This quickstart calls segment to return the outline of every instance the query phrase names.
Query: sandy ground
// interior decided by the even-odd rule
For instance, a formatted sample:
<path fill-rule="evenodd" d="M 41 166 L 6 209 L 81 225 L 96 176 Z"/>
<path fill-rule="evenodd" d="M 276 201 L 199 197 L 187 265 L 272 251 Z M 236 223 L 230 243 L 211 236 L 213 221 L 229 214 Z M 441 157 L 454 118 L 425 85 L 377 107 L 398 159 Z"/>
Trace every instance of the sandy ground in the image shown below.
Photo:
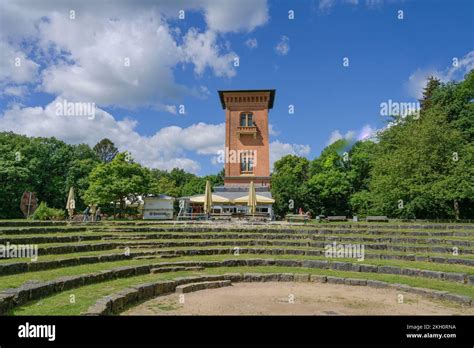
<path fill-rule="evenodd" d="M 452 315 L 456 314 L 467 315 L 474 315 L 474 309 L 463 307 L 454 303 L 429 299 L 418 295 L 410 294 L 389 289 L 376 289 L 368 287 L 347 286 L 332 284 L 308 283 L 288 283 L 269 282 L 265 283 L 236 283 L 229 287 L 217 289 L 199 291 L 182 295 L 173 294 L 156 298 L 146 302 L 121 314 L 124 315 Z M 399 303 L 400 293 L 403 297 L 403 303 Z"/>

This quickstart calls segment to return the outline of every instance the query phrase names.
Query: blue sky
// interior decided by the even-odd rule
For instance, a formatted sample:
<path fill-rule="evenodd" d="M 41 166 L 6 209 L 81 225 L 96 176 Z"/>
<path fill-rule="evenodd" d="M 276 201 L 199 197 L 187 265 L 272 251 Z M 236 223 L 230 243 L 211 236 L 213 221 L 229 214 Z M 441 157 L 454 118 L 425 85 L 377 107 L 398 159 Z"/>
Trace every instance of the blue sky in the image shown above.
<path fill-rule="evenodd" d="M 469 0 L 369 1 L 233 1 L 154 1 L 116 1 L 113 6 L 103 0 L 98 7 L 92 2 L 74 3 L 52 1 L 16 3 L 2 0 L 0 4 L 2 62 L 0 66 L 0 129 L 33 136 L 54 136 L 70 143 L 84 142 L 93 145 L 103 137 L 110 137 L 122 151 L 130 150 L 134 158 L 145 165 L 167 169 L 178 166 L 199 174 L 215 173 L 222 167 L 213 160 L 222 147 L 224 114 L 217 95 L 218 89 L 277 89 L 275 104 L 270 113 L 272 161 L 290 152 L 314 159 L 330 142 L 342 137 L 361 139 L 384 127 L 386 119 L 380 115 L 380 104 L 389 100 L 400 102 L 416 101 L 426 76 L 434 75 L 445 81 L 458 80 L 474 66 L 474 2 Z M 63 101 L 96 103 L 95 118 L 59 116 L 53 113 L 56 102 Z M 186 112 L 183 116 L 175 111 L 183 104 Z M 128 57 L 132 64 L 125 69 L 122 61 Z M 288 105 L 295 105 L 295 114 L 288 114 Z M 20 68 L 13 65 L 19 56 L 23 62 Z M 295 19 L 288 19 L 288 10 L 294 10 Z M 184 11 L 185 19 L 176 18 L 180 10 Z M 235 56 L 239 58 L 240 67 L 233 66 Z M 76 19 L 69 18 L 71 8 L 75 11 Z M 349 58 L 349 66 L 343 66 L 344 57 Z M 404 18 L 398 19 L 400 9 Z"/>

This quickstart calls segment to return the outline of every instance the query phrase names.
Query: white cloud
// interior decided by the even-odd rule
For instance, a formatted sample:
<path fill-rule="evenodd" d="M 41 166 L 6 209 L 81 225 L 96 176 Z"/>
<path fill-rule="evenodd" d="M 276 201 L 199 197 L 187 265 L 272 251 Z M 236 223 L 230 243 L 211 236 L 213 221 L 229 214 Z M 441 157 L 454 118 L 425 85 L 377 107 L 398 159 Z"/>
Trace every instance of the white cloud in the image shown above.
<path fill-rule="evenodd" d="M 244 31 L 249 32 L 266 23 L 269 19 L 267 3 L 266 0 L 229 0 L 221 1 L 209 0 L 207 1 L 200 1 L 204 4 L 206 15 L 205 14 L 206 21 L 210 29 L 225 32 L 233 32 Z"/>
<path fill-rule="evenodd" d="M 326 144 L 329 145 L 343 138 L 343 136 L 340 132 L 339 130 L 336 130 L 332 131 L 330 136 L 329 139 Z"/>
<path fill-rule="evenodd" d="M 246 46 L 251 49 L 254 49 L 258 47 L 258 42 L 256 38 L 251 38 L 247 40 L 246 39 L 245 44 Z"/>
<path fill-rule="evenodd" d="M 24 84 L 34 82 L 37 77 L 39 65 L 27 57 L 25 53 L 9 44 L 5 41 L 0 39 L 0 52 L 1 56 L 0 63 L 0 86 L 11 83 L 16 84 Z"/>
<path fill-rule="evenodd" d="M 353 6 L 357 6 L 363 4 L 370 9 L 374 9 L 379 7 L 385 3 L 403 2 L 405 0 L 348 0 L 319 0 L 319 3 L 317 7 L 319 11 L 324 12 L 328 12 L 337 5 L 346 5 L 348 4 Z"/>
<path fill-rule="evenodd" d="M 40 90 L 72 100 L 93 102 L 101 106 L 119 106 L 128 108 L 151 106 L 161 110 L 167 110 L 166 105 L 173 104 L 188 95 L 203 97 L 200 87 L 185 87 L 175 82 L 174 71 L 177 67 L 193 64 L 198 79 L 208 67 L 212 73 L 220 77 L 231 77 L 236 74 L 231 62 L 236 55 L 227 45 L 220 46 L 218 42 L 225 32 L 249 32 L 266 23 L 269 17 L 266 0 L 230 0 L 223 2 L 207 0 L 140 2 L 125 0 L 118 0 L 111 6 L 109 2 L 101 1 L 90 7 L 90 2 L 62 1 L 45 0 L 41 2 L 28 0 L 19 3 L 4 1 L 0 2 L 0 21 L 3 25 L 0 35 L 0 42 L 20 42 L 26 39 L 30 42 L 35 42 L 35 54 L 46 66 L 41 73 Z M 31 82 L 37 64 L 25 58 L 24 71 L 8 70 L 11 59 L 2 59 L 0 74 L 0 83 L 18 83 Z M 203 32 L 192 27 L 182 34 L 178 27 L 173 27 L 179 10 L 201 12 L 208 26 Z M 12 52 L 9 56 L 26 56 L 21 52 Z M 69 17 L 69 10 L 75 10 L 75 20 Z M 2 53 L 12 51 L 0 46 Z M 125 66 L 126 59 L 130 61 L 130 66 Z"/>
<path fill-rule="evenodd" d="M 23 107 L 16 105 L 5 112 L 0 118 L 0 131 L 9 131 L 30 136 L 41 136 L 48 137 L 52 136 L 72 144 L 86 143 L 92 146 L 105 137 L 110 138 L 121 151 L 129 150 L 137 161 L 145 166 L 167 169 L 179 167 L 192 172 L 197 172 L 200 168 L 199 163 L 185 156 L 187 151 L 200 155 L 213 155 L 223 147 L 225 132 L 225 124 L 213 124 L 197 123 L 185 128 L 175 126 L 165 127 L 159 130 L 152 136 L 143 136 L 136 132 L 137 121 L 129 119 L 118 121 L 110 114 L 97 107 L 93 121 L 85 116 L 56 116 L 56 103 L 63 101 L 60 97 L 45 107 Z"/>
<path fill-rule="evenodd" d="M 362 140 L 366 140 L 371 138 L 376 135 L 377 130 L 369 125 L 365 125 L 358 131 L 354 130 L 350 130 L 343 134 L 338 130 L 334 130 L 331 134 L 326 144 L 328 146 L 341 139 L 344 139 L 351 143 L 357 141 Z"/>
<path fill-rule="evenodd" d="M 273 166 L 274 162 L 278 160 L 282 157 L 289 154 L 293 155 L 302 156 L 307 156 L 311 150 L 309 145 L 298 144 L 282 143 L 277 140 L 270 143 L 270 162 L 271 170 L 273 170 Z"/>
<path fill-rule="evenodd" d="M 152 167 L 170 169 L 176 166 L 195 172 L 199 170 L 199 164 L 188 154 L 213 155 L 224 145 L 224 125 L 199 123 L 184 128 L 173 126 L 160 129 L 152 136 L 143 136 L 136 132 L 137 121 L 129 119 L 119 121 L 99 107 L 105 106 L 130 108 L 151 107 L 177 115 L 177 107 L 187 95 L 205 99 L 210 93 L 207 87 L 197 80 L 193 86 L 180 85 L 175 79 L 175 70 L 193 69 L 196 80 L 207 72 L 219 77 L 229 78 L 237 74 L 232 64 L 235 55 L 224 35 L 230 32 L 251 32 L 269 20 L 267 0 L 231 0 L 147 1 L 117 0 L 111 5 L 109 1 L 88 2 L 45 0 L 24 0 L 17 2 L 0 0 L 0 20 L 2 27 L 0 34 L 0 85 L 3 95 L 22 97 L 27 94 L 26 86 L 55 95 L 57 100 L 45 106 L 25 107 L 15 104 L 0 115 L 0 129 L 33 136 L 54 136 L 69 143 L 86 143 L 93 145 L 105 136 L 111 138 L 121 151 L 129 150 L 140 163 Z M 97 103 L 96 118 L 90 121 L 85 117 L 61 117 L 55 115 L 54 103 L 62 100 Z M 205 26 L 199 29 L 192 27 L 183 31 L 176 26 L 178 10 L 201 14 L 205 22 Z M 22 69 L 11 70 L 12 57 L 22 57 Z M 69 18 L 70 10 L 75 10 L 75 19 Z"/>
<path fill-rule="evenodd" d="M 360 1 L 356 0 L 320 0 L 318 8 L 322 11 L 328 11 L 333 8 L 336 4 L 345 4 L 358 5 Z M 368 7 L 369 6 L 373 5 L 373 2 L 377 2 L 381 0 L 367 0 L 366 2 Z"/>
<path fill-rule="evenodd" d="M 366 140 L 371 138 L 376 134 L 377 130 L 378 129 L 373 128 L 369 125 L 365 125 L 358 134 L 357 136 L 357 140 Z"/>
<path fill-rule="evenodd" d="M 274 124 L 269 124 L 269 135 L 272 136 L 278 136 L 280 133 L 281 132 L 277 130 L 273 125 Z"/>
<path fill-rule="evenodd" d="M 442 82 L 446 82 L 463 79 L 465 74 L 474 68 L 474 51 L 470 51 L 463 58 L 457 58 L 456 65 L 454 60 L 451 65 L 444 70 L 430 69 L 418 69 L 410 75 L 404 86 L 406 91 L 409 96 L 420 100 L 427 81 L 428 77 L 432 76 L 437 78 Z"/>
<path fill-rule="evenodd" d="M 422 95 L 423 90 L 426 85 L 427 79 L 431 76 L 438 77 L 439 73 L 435 70 L 431 69 L 421 70 L 423 69 L 418 69 L 410 75 L 408 79 L 405 83 L 404 87 L 408 95 L 413 98 L 420 99 Z"/>
<path fill-rule="evenodd" d="M 289 42 L 289 38 L 286 36 L 281 36 L 280 40 L 276 46 L 275 49 L 278 55 L 287 55 L 290 49 Z"/>
<path fill-rule="evenodd" d="M 160 101 L 171 101 L 191 92 L 188 89 L 175 83 L 172 69 L 176 64 L 184 59 L 182 49 L 178 47 L 167 26 L 157 17 L 148 18 L 144 16 L 128 21 L 100 21 L 96 18 L 82 17 L 72 21 L 67 17 L 57 14 L 52 14 L 49 21 L 40 26 L 42 48 L 47 49 L 51 47 L 68 52 L 75 63 L 60 61 L 56 64 L 51 65 L 42 72 L 42 90 L 72 100 L 95 102 L 102 106 L 118 105 L 124 107 L 132 107 L 149 105 L 161 109 L 166 109 Z"/>
<path fill-rule="evenodd" d="M 4 95 L 16 97 L 21 98 L 25 97 L 28 93 L 28 88 L 25 86 L 7 86 L 9 87 L 5 87 L 3 93 Z"/>
<path fill-rule="evenodd" d="M 232 77 L 236 74 L 232 64 L 236 55 L 235 53 L 228 53 L 224 55 L 219 55 L 220 49 L 216 42 L 216 33 L 212 31 L 207 31 L 203 33 L 199 33 L 196 29 L 191 28 L 185 36 L 184 41 L 183 49 L 187 60 L 193 63 L 195 67 L 194 71 L 198 75 L 202 75 L 206 67 L 210 67 L 214 72 L 216 76 L 223 77 Z"/>

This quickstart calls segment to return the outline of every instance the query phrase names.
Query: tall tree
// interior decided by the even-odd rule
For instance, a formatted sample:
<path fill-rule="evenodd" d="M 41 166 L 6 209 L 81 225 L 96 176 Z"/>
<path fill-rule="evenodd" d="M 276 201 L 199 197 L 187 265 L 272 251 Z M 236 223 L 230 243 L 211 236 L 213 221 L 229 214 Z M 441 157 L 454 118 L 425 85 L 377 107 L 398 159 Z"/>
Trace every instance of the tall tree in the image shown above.
<path fill-rule="evenodd" d="M 138 163 L 128 160 L 125 153 L 119 153 L 111 162 L 101 164 L 94 169 L 90 174 L 88 179 L 90 184 L 83 196 L 85 202 L 104 205 L 108 205 L 112 202 L 118 203 L 122 212 L 124 210 L 126 198 L 132 202 L 136 201 L 139 196 L 149 193 L 152 181 L 152 177 L 149 171 Z"/>
<path fill-rule="evenodd" d="M 372 172 L 372 180 L 370 184 L 374 204 L 380 212 L 386 215 L 408 218 L 454 218 L 472 216 L 474 201 L 474 192 L 473 188 L 474 176 L 472 162 L 474 154 L 470 132 L 459 125 L 472 127 L 474 116 L 471 100 L 474 96 L 473 72 L 471 72 L 462 83 L 441 84 L 431 92 L 429 108 L 424 110 L 421 118 L 408 117 L 395 123 L 380 134 L 377 155 Z"/>
<path fill-rule="evenodd" d="M 106 138 L 104 138 L 95 145 L 93 149 L 95 151 L 102 162 L 107 163 L 111 162 L 117 154 L 118 150 L 110 139 Z"/>
<path fill-rule="evenodd" d="M 430 76 L 427 81 L 427 83 L 424 89 L 422 98 L 420 101 L 421 106 L 423 110 L 427 110 L 431 105 L 431 99 L 433 95 L 436 90 L 440 85 L 440 80 L 434 76 Z"/>
<path fill-rule="evenodd" d="M 271 191 L 274 199 L 275 199 L 274 210 L 277 215 L 282 216 L 289 212 L 295 212 L 300 208 L 307 207 L 308 203 L 304 191 L 304 184 L 308 178 L 309 166 L 309 161 L 305 158 L 292 155 L 288 155 L 275 162 L 272 177 Z M 292 204 L 294 208 L 290 208 Z"/>
<path fill-rule="evenodd" d="M 323 150 L 320 156 L 312 161 L 310 170 L 311 176 L 306 184 L 305 195 L 310 208 L 314 214 L 333 215 L 348 215 L 349 211 L 349 197 L 352 190 L 350 177 L 348 174 L 350 164 L 349 157 L 350 144 L 346 140 L 342 139 L 330 145 Z"/>

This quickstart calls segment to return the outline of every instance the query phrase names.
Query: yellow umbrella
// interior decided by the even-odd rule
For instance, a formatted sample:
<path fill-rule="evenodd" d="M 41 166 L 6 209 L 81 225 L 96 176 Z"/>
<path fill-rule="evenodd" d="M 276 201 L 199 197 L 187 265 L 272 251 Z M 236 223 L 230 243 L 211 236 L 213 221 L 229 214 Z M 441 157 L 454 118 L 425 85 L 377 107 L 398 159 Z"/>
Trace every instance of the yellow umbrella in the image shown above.
<path fill-rule="evenodd" d="M 204 198 L 204 211 L 207 215 L 208 214 L 211 212 L 212 206 L 212 196 L 211 185 L 209 180 L 207 180 L 206 183 Z"/>
<path fill-rule="evenodd" d="M 252 180 L 249 187 L 248 203 L 249 211 L 248 209 L 249 214 L 255 214 L 256 211 L 257 201 L 256 193 L 254 183 Z"/>
<path fill-rule="evenodd" d="M 231 202 L 229 199 L 218 195 L 212 194 L 212 202 L 215 203 L 227 203 Z M 204 203 L 206 196 L 204 195 L 200 195 L 198 196 L 190 197 L 190 202 L 195 203 Z"/>
<path fill-rule="evenodd" d="M 257 203 L 266 204 L 271 204 L 275 203 L 275 200 L 271 198 L 256 194 L 256 199 Z M 247 195 L 234 199 L 233 202 L 236 203 L 247 203 L 249 199 L 249 196 Z"/>
<path fill-rule="evenodd" d="M 67 201 L 66 206 L 67 211 L 68 209 L 68 213 L 70 218 L 73 216 L 75 207 L 75 196 L 74 189 L 71 185 L 69 192 Z"/>

